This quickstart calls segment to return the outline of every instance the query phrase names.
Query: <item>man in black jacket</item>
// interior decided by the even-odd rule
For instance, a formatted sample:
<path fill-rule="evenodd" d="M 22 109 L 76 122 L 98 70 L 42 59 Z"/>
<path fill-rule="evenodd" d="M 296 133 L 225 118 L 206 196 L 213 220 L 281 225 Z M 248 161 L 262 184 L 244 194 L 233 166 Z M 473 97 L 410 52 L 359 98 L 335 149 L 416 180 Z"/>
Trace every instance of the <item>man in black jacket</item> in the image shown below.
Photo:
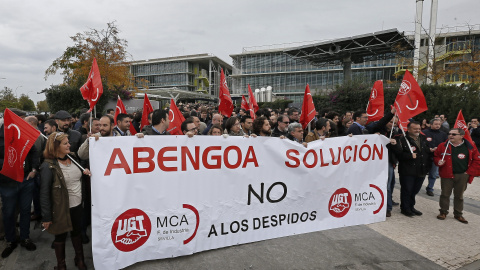
<path fill-rule="evenodd" d="M 478 150 L 480 146 L 480 130 L 478 118 L 474 117 L 476 118 L 472 118 L 470 124 L 469 129 L 470 135 L 475 144 Z"/>
<path fill-rule="evenodd" d="M 448 138 L 447 134 L 440 129 L 441 125 L 441 120 L 438 117 L 430 121 L 430 128 L 421 131 L 425 134 L 427 142 L 431 151 L 434 152 L 439 144 L 446 141 Z M 432 162 L 432 166 L 429 172 L 428 180 L 428 184 L 426 188 L 426 193 L 430 196 L 434 196 L 433 189 L 436 179 L 439 175 L 439 168 Z"/>
<path fill-rule="evenodd" d="M 277 126 L 274 128 L 272 133 L 272 137 L 278 137 L 285 136 L 285 138 L 288 134 L 288 126 L 290 123 L 290 121 L 288 117 L 284 115 L 280 115 L 277 120 Z"/>
<path fill-rule="evenodd" d="M 408 130 L 406 136 L 402 136 L 397 139 L 397 144 L 393 149 L 399 161 L 399 172 L 401 188 L 401 213 L 410 217 L 417 215 L 419 216 L 423 214 L 415 208 L 415 196 L 420 191 L 426 175 L 429 171 L 432 164 L 432 153 L 427 143 L 426 137 L 420 133 L 421 127 L 419 122 L 413 121 L 407 125 Z"/>
<path fill-rule="evenodd" d="M 68 140 L 69 138 L 70 150 L 71 152 L 76 153 L 81 144 L 82 137 L 81 133 L 75 130 L 70 129 L 70 125 L 72 117 L 69 113 L 63 110 L 59 110 L 55 115 L 55 120 L 58 126 L 58 131 L 64 132 L 65 133 L 69 135 Z"/>
<path fill-rule="evenodd" d="M 9 256 L 17 246 L 15 229 L 16 221 L 16 208 L 19 207 L 20 221 L 20 245 L 30 251 L 35 251 L 36 245 L 29 239 L 30 227 L 30 216 L 33 192 L 35 183 L 33 179 L 37 174 L 39 167 L 39 153 L 33 145 L 26 157 L 24 165 L 24 177 L 23 182 L 19 182 L 0 174 L 0 193 L 3 205 L 2 211 L 5 233 L 5 237 L 7 244 L 1 255 L 4 259 Z M 4 141 L 4 126 L 2 122 L 0 130 L 0 167 L 3 167 L 5 146 Z M 23 111 L 12 109 L 12 111 L 23 118 L 27 115 Z"/>

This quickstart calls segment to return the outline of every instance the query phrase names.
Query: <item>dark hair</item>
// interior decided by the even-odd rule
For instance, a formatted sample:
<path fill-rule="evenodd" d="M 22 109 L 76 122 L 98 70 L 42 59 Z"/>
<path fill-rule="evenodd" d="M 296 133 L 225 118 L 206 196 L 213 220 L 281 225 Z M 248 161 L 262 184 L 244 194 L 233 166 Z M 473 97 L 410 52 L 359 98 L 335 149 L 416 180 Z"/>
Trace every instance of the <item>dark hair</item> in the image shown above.
<path fill-rule="evenodd" d="M 279 114 L 278 119 L 277 117 L 277 122 L 281 122 L 284 123 L 284 120 L 285 118 L 289 120 L 288 116 L 282 115 L 284 114 Z"/>
<path fill-rule="evenodd" d="M 227 133 L 230 133 L 231 129 L 239 119 L 236 117 L 232 117 L 230 118 L 226 121 L 225 128 L 227 131 Z"/>
<path fill-rule="evenodd" d="M 46 117 L 44 115 L 40 114 L 36 115 L 35 116 L 39 122 L 44 123 L 46 121 Z"/>
<path fill-rule="evenodd" d="M 84 123 L 84 122 L 88 122 L 90 118 L 90 114 L 88 113 L 83 113 L 80 117 L 80 119 L 79 119 L 82 126 Z"/>
<path fill-rule="evenodd" d="M 107 115 L 108 114 L 113 111 L 115 110 L 113 109 L 107 109 L 106 113 L 107 111 Z"/>
<path fill-rule="evenodd" d="M 58 125 L 54 119 L 50 119 L 46 120 L 44 124 L 47 124 L 53 127 L 53 126 L 57 129 L 58 129 Z"/>
<path fill-rule="evenodd" d="M 160 124 L 162 119 L 166 119 L 164 120 L 168 121 L 168 111 L 161 109 L 156 109 L 158 110 L 154 110 L 152 116 L 152 125 L 154 126 Z"/>
<path fill-rule="evenodd" d="M 190 114 L 190 116 L 197 116 L 198 115 L 196 111 L 191 111 Z"/>
<path fill-rule="evenodd" d="M 325 118 L 320 118 L 316 121 L 315 125 L 315 129 L 317 130 L 321 130 L 322 128 L 327 126 L 327 124 L 328 120 Z"/>
<path fill-rule="evenodd" d="M 359 110 L 355 112 L 352 117 L 355 122 L 357 118 L 359 118 L 364 114 L 366 114 L 366 111 L 364 110 Z"/>
<path fill-rule="evenodd" d="M 241 123 L 245 123 L 246 119 L 251 119 L 251 116 L 249 114 L 245 114 L 245 115 L 241 117 L 240 122 Z"/>
<path fill-rule="evenodd" d="M 253 122 L 253 124 L 252 129 L 254 134 L 260 135 L 261 130 L 262 131 L 265 120 L 267 120 L 267 118 L 262 116 L 263 117 L 257 117 Z"/>
<path fill-rule="evenodd" d="M 129 117 L 127 118 L 131 118 L 130 115 L 123 113 L 121 113 L 117 115 L 117 120 L 116 118 L 117 124 L 119 121 L 123 121 L 125 118 Z"/>
<path fill-rule="evenodd" d="M 222 128 L 219 124 L 214 124 L 216 125 L 212 125 L 208 133 L 208 135 L 212 135 L 213 129 L 219 129 L 221 133 L 223 133 Z"/>
<path fill-rule="evenodd" d="M 187 125 L 193 123 L 194 123 L 192 119 L 188 118 L 183 122 L 182 121 L 181 128 L 182 132 L 184 132 L 184 133 L 188 132 Z"/>
<path fill-rule="evenodd" d="M 407 128 L 409 128 L 412 124 L 421 125 L 420 122 L 416 121 L 411 121 L 407 124 Z"/>
<path fill-rule="evenodd" d="M 294 115 L 293 114 L 294 112 L 298 112 L 300 111 L 296 108 L 294 107 L 290 107 L 292 108 L 289 108 L 288 112 L 288 116 Z"/>
<path fill-rule="evenodd" d="M 327 113 L 326 118 L 329 119 L 333 120 L 336 116 L 340 116 L 338 115 L 340 114 L 334 111 L 331 111 Z"/>

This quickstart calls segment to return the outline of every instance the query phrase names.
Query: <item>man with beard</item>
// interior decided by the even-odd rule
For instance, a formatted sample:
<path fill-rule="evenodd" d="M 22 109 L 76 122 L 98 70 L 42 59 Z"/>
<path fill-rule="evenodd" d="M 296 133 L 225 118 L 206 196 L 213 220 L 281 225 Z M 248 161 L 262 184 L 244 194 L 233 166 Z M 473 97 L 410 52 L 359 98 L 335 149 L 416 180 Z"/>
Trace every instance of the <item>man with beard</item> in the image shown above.
<path fill-rule="evenodd" d="M 399 172 L 401 188 L 400 194 L 401 200 L 401 213 L 412 218 L 415 214 L 419 216 L 423 214 L 415 208 L 415 196 L 420 191 L 426 175 L 429 171 L 432 164 L 432 158 L 433 156 L 425 136 L 421 132 L 421 126 L 419 122 L 413 121 L 408 124 L 406 136 L 402 136 L 397 139 L 397 144 L 392 147 L 399 161 Z"/>
<path fill-rule="evenodd" d="M 258 136 L 263 136 L 270 137 L 271 135 L 271 127 L 269 121 L 266 117 L 262 116 L 257 118 L 253 121 L 253 127 L 252 125 L 253 131 L 253 133 L 257 135 Z"/>
<path fill-rule="evenodd" d="M 53 119 L 49 119 L 45 121 L 44 126 L 44 133 L 47 137 L 54 132 L 56 132 L 58 128 L 58 126 L 55 120 Z"/>
<path fill-rule="evenodd" d="M 55 120 L 58 126 L 58 131 L 64 132 L 64 133 L 68 134 L 68 137 L 70 146 L 70 150 L 72 153 L 76 153 L 81 145 L 81 141 L 82 137 L 80 132 L 70 129 L 70 127 L 72 116 L 67 112 L 63 110 L 59 110 L 55 115 Z"/>
<path fill-rule="evenodd" d="M 288 134 L 288 126 L 290 123 L 290 121 L 288 117 L 284 115 L 280 115 L 277 120 L 277 125 L 274 129 L 272 133 L 272 137 L 276 137 L 287 136 Z"/>

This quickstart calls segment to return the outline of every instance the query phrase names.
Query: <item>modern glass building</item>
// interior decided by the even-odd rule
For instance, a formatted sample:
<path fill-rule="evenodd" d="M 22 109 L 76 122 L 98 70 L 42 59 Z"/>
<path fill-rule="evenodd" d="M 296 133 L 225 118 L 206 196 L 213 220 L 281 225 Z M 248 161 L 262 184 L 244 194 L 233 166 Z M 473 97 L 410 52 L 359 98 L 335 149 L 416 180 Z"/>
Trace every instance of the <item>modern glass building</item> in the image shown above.
<path fill-rule="evenodd" d="M 302 102 L 306 84 L 308 83 L 312 94 L 318 94 L 329 89 L 333 89 L 338 85 L 343 83 L 344 79 L 343 67 L 340 61 L 334 63 L 321 66 L 312 65 L 303 60 L 296 60 L 283 52 L 284 48 L 265 50 L 250 50 L 245 47 L 243 53 L 239 54 L 232 54 L 233 61 L 232 88 L 232 95 L 237 96 L 245 95 L 248 90 L 247 86 L 249 83 L 252 89 L 256 89 L 271 86 L 274 94 L 278 98 L 283 98 L 292 100 L 295 102 Z M 352 77 L 360 77 L 370 81 L 381 80 L 396 80 L 394 75 L 397 62 L 394 54 L 390 54 L 375 60 L 371 60 L 358 64 L 352 64 Z"/>
<path fill-rule="evenodd" d="M 242 53 L 231 55 L 233 62 L 232 87 L 231 86 L 232 95 L 237 97 L 248 93 L 248 83 L 253 90 L 271 86 L 274 98 L 289 99 L 297 103 L 302 102 L 306 83 L 310 85 L 311 92 L 316 94 L 333 89 L 344 82 L 343 64 L 339 61 L 331 61 L 322 65 L 313 65 L 305 60 L 295 58 L 284 52 L 293 48 L 307 46 L 317 42 L 298 43 L 274 45 L 244 48 Z M 456 72 L 459 63 L 472 60 L 472 50 L 478 50 L 476 61 L 480 61 L 480 25 L 474 25 L 465 30 L 457 27 L 438 29 L 435 41 L 435 64 L 437 72 L 443 76 L 437 82 L 455 84 L 466 83 L 470 81 L 467 75 Z M 376 80 L 392 81 L 392 82 L 401 80 L 406 69 L 413 70 L 413 50 L 399 53 L 388 53 L 369 58 L 364 61 L 359 61 L 351 64 L 352 78 L 357 78 L 372 83 Z M 426 35 L 422 35 L 419 64 L 419 84 L 426 82 L 427 57 L 429 40 Z M 404 36 L 413 44 L 414 34 Z"/>
<path fill-rule="evenodd" d="M 164 88 L 167 89 L 176 88 L 182 90 L 193 91 L 211 95 L 218 97 L 220 76 L 220 71 L 223 67 L 224 72 L 228 78 L 232 68 L 230 64 L 211 54 L 199 54 L 195 55 L 189 55 L 163 58 L 135 61 L 130 63 L 130 71 L 133 77 L 135 86 L 142 90 L 147 88 L 156 90 Z"/>

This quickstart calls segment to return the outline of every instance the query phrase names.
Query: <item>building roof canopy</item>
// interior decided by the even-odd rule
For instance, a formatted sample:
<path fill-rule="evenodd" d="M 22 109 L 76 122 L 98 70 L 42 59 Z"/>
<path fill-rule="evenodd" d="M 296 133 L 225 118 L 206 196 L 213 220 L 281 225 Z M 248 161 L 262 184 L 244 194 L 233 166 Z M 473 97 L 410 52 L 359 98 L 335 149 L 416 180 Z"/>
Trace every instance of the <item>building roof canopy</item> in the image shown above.
<path fill-rule="evenodd" d="M 399 51 L 412 50 L 413 46 L 405 36 L 396 29 L 390 29 L 373 33 L 337 39 L 306 45 L 298 47 L 285 49 L 283 52 L 298 60 L 305 60 L 315 65 L 330 63 L 337 61 L 341 61 L 350 58 L 352 62 L 357 63 L 363 62 L 369 58 L 389 53 L 393 53 Z"/>

